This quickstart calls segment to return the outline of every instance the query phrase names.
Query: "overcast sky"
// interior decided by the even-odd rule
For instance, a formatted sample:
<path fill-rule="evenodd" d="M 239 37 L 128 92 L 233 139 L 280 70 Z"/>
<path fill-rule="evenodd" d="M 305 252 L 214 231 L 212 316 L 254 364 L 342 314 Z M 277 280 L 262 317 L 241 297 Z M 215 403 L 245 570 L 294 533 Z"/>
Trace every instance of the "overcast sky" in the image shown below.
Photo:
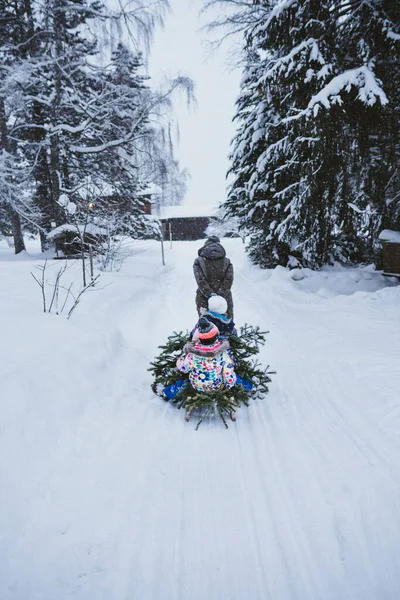
<path fill-rule="evenodd" d="M 206 19 L 197 17 L 202 0 L 171 0 L 172 13 L 166 18 L 164 30 L 157 30 L 149 61 L 149 72 L 153 80 L 159 80 L 162 73 L 174 78 L 177 74 L 190 76 L 194 80 L 197 107 L 188 110 L 183 99 L 177 102 L 180 137 L 180 142 L 177 151 L 181 166 L 188 169 L 192 175 L 188 183 L 188 192 L 184 203 L 200 207 L 217 205 L 226 196 L 226 173 L 228 166 L 227 158 L 234 129 L 232 118 L 234 114 L 234 104 L 238 94 L 241 74 L 239 70 L 233 71 L 229 65 L 230 60 L 230 51 L 228 46 L 211 53 L 205 32 L 199 31 Z"/>

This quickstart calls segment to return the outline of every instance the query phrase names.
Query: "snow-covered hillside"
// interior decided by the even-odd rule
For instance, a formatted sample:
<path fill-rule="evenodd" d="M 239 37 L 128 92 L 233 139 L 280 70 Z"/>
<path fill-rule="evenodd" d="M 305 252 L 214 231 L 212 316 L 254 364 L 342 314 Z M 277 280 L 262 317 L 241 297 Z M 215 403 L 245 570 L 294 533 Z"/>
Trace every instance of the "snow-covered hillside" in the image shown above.
<path fill-rule="evenodd" d="M 154 242 L 136 243 L 135 253 L 119 273 L 102 275 L 102 289 L 86 294 L 69 322 L 62 316 L 42 314 L 39 288 L 30 275 L 39 257 L 14 258 L 7 246 L 0 247 L 0 308 L 1 330 L 0 359 L 0 600 L 315 600 L 397 600 L 400 596 L 400 286 L 369 269 L 326 269 L 295 281 L 287 270 L 262 271 L 248 262 L 240 240 L 224 241 L 236 270 L 234 292 L 237 325 L 247 322 L 271 331 L 259 358 L 276 370 L 268 397 L 240 411 L 227 431 L 219 421 L 205 422 L 198 431 L 184 421 L 184 414 L 151 394 L 148 366 L 171 331 L 190 328 L 196 319 L 192 265 L 199 244 L 181 241 L 166 249 L 167 267 L 161 267 L 160 247 Z"/>

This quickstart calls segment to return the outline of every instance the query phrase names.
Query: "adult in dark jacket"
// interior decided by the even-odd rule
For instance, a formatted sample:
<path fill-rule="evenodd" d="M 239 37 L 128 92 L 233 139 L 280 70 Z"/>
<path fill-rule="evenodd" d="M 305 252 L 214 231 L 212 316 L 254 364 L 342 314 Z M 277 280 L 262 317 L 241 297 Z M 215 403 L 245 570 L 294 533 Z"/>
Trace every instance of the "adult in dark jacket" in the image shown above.
<path fill-rule="evenodd" d="M 234 277 L 233 266 L 226 254 L 225 250 L 221 244 L 220 239 L 216 236 L 211 236 L 198 251 L 198 257 L 194 260 L 193 269 L 198 288 L 196 294 L 196 305 L 199 316 L 203 313 L 201 309 L 208 309 L 208 299 L 211 294 L 215 293 L 224 297 L 228 304 L 227 316 L 233 319 L 233 302 L 231 290 Z"/>

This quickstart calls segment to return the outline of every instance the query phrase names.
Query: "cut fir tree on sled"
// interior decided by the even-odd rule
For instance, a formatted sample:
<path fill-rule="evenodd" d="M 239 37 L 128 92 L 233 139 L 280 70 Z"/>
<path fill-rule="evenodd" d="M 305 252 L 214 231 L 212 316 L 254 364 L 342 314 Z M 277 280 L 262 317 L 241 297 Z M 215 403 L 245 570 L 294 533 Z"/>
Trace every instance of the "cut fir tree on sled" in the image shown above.
<path fill-rule="evenodd" d="M 152 387 L 153 392 L 167 400 L 161 391 L 166 387 L 186 380 L 184 385 L 178 384 L 181 388 L 179 392 L 171 401 L 176 407 L 185 409 L 185 417 L 187 421 L 193 416 L 198 416 L 197 430 L 204 419 L 211 417 L 220 417 L 227 429 L 227 419 L 236 420 L 236 410 L 243 405 L 248 406 L 251 399 L 262 398 L 269 392 L 268 385 L 271 381 L 270 376 L 275 373 L 263 367 L 255 357 L 260 352 L 260 346 L 265 345 L 265 337 L 268 332 L 262 332 L 259 327 L 254 327 L 246 324 L 240 328 L 238 336 L 230 335 L 229 340 L 231 353 L 235 372 L 242 379 L 252 383 L 252 389 L 246 389 L 241 385 L 236 385 L 228 389 L 222 388 L 213 391 L 205 392 L 196 391 L 190 384 L 188 375 L 177 370 L 176 365 L 177 359 L 183 354 L 185 345 L 189 340 L 189 335 L 175 332 L 169 337 L 166 344 L 159 347 L 162 351 L 155 359 L 148 370 L 154 375 L 154 381 Z"/>

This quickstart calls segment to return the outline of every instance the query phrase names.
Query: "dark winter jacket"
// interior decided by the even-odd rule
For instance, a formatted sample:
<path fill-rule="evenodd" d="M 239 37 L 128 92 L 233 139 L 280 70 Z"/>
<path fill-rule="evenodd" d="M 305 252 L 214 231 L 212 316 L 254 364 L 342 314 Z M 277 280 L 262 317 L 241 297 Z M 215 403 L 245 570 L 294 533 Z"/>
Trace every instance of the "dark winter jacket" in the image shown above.
<path fill-rule="evenodd" d="M 207 299 L 212 293 L 216 293 L 222 296 L 228 300 L 233 282 L 234 277 L 232 264 L 226 256 L 225 248 L 217 241 L 213 241 L 219 238 L 210 238 L 198 252 L 198 257 L 194 262 L 193 268 L 199 292 Z"/>

